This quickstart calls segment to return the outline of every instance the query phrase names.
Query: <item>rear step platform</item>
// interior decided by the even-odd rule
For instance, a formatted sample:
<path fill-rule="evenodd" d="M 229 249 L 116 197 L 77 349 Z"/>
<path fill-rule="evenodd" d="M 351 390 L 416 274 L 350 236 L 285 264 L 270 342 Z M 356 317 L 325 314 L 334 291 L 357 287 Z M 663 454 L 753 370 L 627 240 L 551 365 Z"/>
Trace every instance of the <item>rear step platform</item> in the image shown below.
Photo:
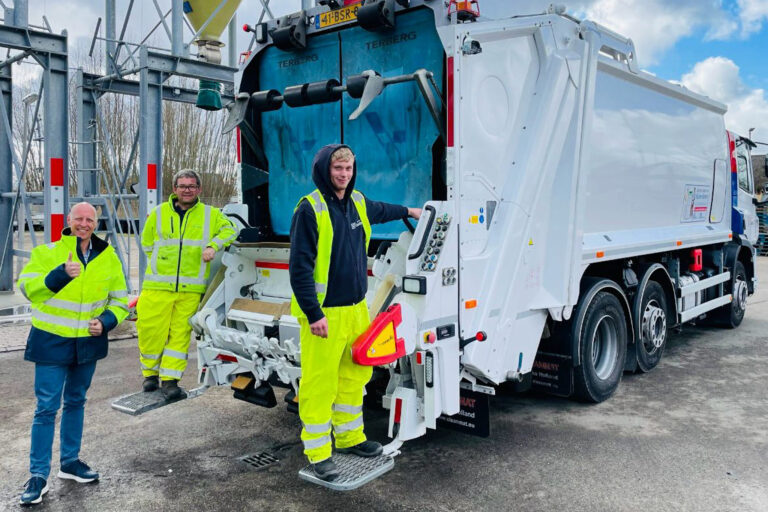
<path fill-rule="evenodd" d="M 120 397 L 113 401 L 111 407 L 117 410 L 135 416 L 140 415 L 154 409 L 168 405 L 188 398 L 189 394 L 183 389 L 180 397 L 172 400 L 166 400 L 160 389 L 150 392 L 139 392 Z"/>
<path fill-rule="evenodd" d="M 315 476 L 310 464 L 299 471 L 299 477 L 304 480 L 336 491 L 347 491 L 355 489 L 388 472 L 394 467 L 394 459 L 386 455 L 367 458 L 351 454 L 343 454 L 333 453 L 333 460 L 339 468 L 340 474 L 334 481 L 325 481 Z"/>

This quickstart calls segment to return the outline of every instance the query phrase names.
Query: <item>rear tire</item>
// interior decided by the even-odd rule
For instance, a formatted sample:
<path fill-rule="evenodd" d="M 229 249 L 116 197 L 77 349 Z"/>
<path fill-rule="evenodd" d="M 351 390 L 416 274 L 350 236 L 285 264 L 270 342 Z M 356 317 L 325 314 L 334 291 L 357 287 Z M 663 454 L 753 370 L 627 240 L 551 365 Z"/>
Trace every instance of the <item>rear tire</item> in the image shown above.
<path fill-rule="evenodd" d="M 649 281 L 643 292 L 640 311 L 640 317 L 636 319 L 640 335 L 635 344 L 638 366 L 638 370 L 642 372 L 648 372 L 655 368 L 661 360 L 668 336 L 667 305 L 666 296 L 661 285 L 654 281 Z"/>
<path fill-rule="evenodd" d="M 627 347 L 627 323 L 625 313 L 618 298 L 610 292 L 603 291 L 596 294 L 586 310 L 578 342 L 581 364 L 574 369 L 575 398 L 587 402 L 599 403 L 610 397 L 618 387 L 623 371 Z"/>

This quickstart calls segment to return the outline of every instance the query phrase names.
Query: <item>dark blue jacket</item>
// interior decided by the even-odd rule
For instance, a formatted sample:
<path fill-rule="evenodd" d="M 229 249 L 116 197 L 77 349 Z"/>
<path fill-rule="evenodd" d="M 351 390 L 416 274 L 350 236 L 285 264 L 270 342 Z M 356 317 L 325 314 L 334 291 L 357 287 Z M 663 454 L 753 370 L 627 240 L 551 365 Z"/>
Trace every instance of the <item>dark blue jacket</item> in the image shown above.
<path fill-rule="evenodd" d="M 330 159 L 333 152 L 346 145 L 327 145 L 319 150 L 313 160 L 312 179 L 328 205 L 333 229 L 333 238 L 327 291 L 323 306 L 328 307 L 353 305 L 363 300 L 367 291 L 367 257 L 364 230 L 356 209 L 350 197 L 353 190 L 357 173 L 356 165 L 343 199 L 339 199 L 333 190 L 329 177 Z M 317 252 L 318 233 L 315 213 L 308 201 L 302 200 L 293 216 L 290 233 L 291 247 L 289 263 L 290 284 L 298 303 L 310 323 L 316 322 L 324 317 L 316 293 L 313 273 Z M 385 223 L 408 216 L 408 207 L 369 200 L 366 196 L 367 215 L 371 224 Z"/>
<path fill-rule="evenodd" d="M 47 332 L 32 326 L 28 336 L 24 359 L 35 363 L 60 365 L 81 364 L 92 362 L 107 357 L 108 345 L 107 333 L 117 325 L 117 319 L 111 311 L 106 310 L 98 317 L 104 326 L 101 336 L 90 337 L 68 338 Z M 64 269 L 64 263 L 50 270 L 45 280 L 46 287 L 55 293 L 65 287 L 72 279 Z M 80 248 L 80 238 L 76 244 L 78 257 L 84 266 L 92 263 L 109 244 L 92 234 L 91 241 L 91 251 L 88 263 L 86 263 Z M 63 231 L 63 235 L 70 235 L 69 228 Z"/>

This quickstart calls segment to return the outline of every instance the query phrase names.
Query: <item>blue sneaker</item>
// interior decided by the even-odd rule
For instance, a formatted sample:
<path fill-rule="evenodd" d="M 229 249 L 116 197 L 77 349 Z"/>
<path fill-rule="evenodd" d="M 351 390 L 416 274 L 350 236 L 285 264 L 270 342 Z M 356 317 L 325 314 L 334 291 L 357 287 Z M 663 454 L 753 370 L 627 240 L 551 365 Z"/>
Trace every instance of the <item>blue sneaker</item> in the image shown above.
<path fill-rule="evenodd" d="M 99 474 L 91 469 L 87 464 L 80 460 L 76 460 L 76 461 L 62 465 L 58 474 L 58 477 L 64 479 L 69 479 L 74 480 L 79 483 L 87 483 L 99 480 Z"/>
<path fill-rule="evenodd" d="M 33 476 L 25 483 L 25 489 L 20 499 L 20 504 L 24 506 L 32 505 L 42 503 L 42 496 L 48 492 L 48 488 L 47 481 L 41 477 L 37 476 Z"/>

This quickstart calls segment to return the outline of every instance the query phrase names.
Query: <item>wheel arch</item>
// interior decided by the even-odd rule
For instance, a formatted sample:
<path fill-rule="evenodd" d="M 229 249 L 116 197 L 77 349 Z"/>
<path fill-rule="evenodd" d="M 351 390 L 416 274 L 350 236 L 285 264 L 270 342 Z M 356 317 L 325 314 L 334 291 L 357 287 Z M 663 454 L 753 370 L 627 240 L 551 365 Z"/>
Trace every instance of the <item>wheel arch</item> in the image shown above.
<path fill-rule="evenodd" d="M 571 338 L 571 354 L 574 367 L 581 365 L 580 350 L 580 338 L 579 334 L 582 328 L 588 307 L 594 297 L 601 291 L 606 291 L 616 296 L 622 306 L 627 322 L 626 326 L 627 330 L 628 344 L 634 344 L 635 334 L 634 324 L 631 307 L 625 293 L 618 284 L 610 279 L 592 276 L 584 276 L 581 281 L 579 299 L 573 319 L 570 336 Z"/>
<path fill-rule="evenodd" d="M 755 268 L 754 255 L 755 251 L 752 245 L 747 239 L 740 238 L 728 244 L 724 248 L 724 265 L 733 271 L 736 261 L 740 261 L 744 265 L 747 275 L 747 283 L 749 294 L 753 294 L 755 290 L 754 286 Z"/>
<path fill-rule="evenodd" d="M 654 263 L 645 269 L 639 282 L 635 296 L 632 310 L 634 319 L 639 319 L 643 296 L 648 283 L 652 281 L 657 282 L 662 288 L 665 294 L 667 301 L 667 317 L 674 320 L 674 324 L 669 327 L 677 325 L 678 314 L 677 307 L 677 299 L 672 279 L 667 270 L 661 263 Z M 634 326 L 635 339 L 630 341 L 630 344 L 634 344 L 635 340 L 640 338 L 640 325 L 637 321 Z"/>

